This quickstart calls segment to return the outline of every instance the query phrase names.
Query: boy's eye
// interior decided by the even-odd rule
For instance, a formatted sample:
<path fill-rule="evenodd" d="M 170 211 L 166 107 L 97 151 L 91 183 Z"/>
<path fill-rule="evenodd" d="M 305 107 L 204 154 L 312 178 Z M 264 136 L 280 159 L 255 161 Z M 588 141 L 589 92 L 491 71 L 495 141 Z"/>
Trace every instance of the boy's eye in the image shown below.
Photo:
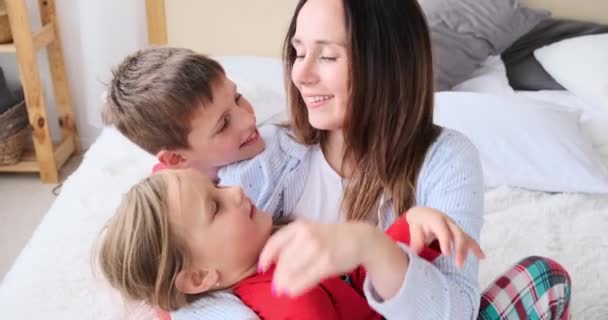
<path fill-rule="evenodd" d="M 223 123 L 219 131 L 220 132 L 221 132 L 226 129 L 229 125 L 230 117 L 228 114 L 226 117 L 224 117 Z"/>

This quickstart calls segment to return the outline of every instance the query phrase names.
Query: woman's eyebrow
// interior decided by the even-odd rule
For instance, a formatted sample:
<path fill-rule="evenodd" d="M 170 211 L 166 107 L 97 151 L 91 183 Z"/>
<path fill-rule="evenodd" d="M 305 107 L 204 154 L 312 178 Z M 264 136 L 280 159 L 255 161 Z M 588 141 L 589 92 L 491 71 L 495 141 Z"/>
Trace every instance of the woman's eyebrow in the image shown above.
<path fill-rule="evenodd" d="M 344 47 L 346 47 L 346 45 L 340 42 L 322 39 L 318 40 L 316 40 L 315 39 L 314 44 L 319 45 L 336 45 Z M 302 43 L 303 42 L 299 39 L 294 37 L 291 41 L 292 45 L 301 45 Z"/>

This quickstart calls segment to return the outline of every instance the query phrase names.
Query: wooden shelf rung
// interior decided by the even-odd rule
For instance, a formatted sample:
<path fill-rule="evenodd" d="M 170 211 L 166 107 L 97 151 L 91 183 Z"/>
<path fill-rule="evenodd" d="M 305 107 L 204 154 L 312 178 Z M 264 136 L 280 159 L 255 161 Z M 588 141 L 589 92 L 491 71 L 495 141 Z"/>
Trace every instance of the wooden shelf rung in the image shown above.
<path fill-rule="evenodd" d="M 55 159 L 58 169 L 61 168 L 74 152 L 75 146 L 73 138 L 68 137 L 62 141 L 59 145 L 54 147 L 54 155 Z"/>
<path fill-rule="evenodd" d="M 0 53 L 12 53 L 16 52 L 16 48 L 14 44 L 15 43 L 7 43 L 3 44 L 0 44 Z"/>
<path fill-rule="evenodd" d="M 25 173 L 30 172 L 34 173 L 40 171 L 40 168 L 38 164 L 33 150 L 29 150 L 24 153 L 20 162 L 14 165 L 4 166 L 0 166 L 0 172 L 18 172 Z"/>
<path fill-rule="evenodd" d="M 7 166 L 0 166 L 0 172 L 15 172 L 17 173 L 40 172 L 40 168 L 37 162 L 34 150 L 29 149 L 24 152 L 24 154 L 18 164 Z M 55 143 L 54 145 L 53 152 L 57 166 L 60 169 L 74 153 L 75 145 L 72 138 L 66 138 L 60 143 Z"/>
<path fill-rule="evenodd" d="M 33 40 L 35 49 L 38 50 L 46 47 L 55 40 L 54 26 L 52 22 L 51 22 L 42 27 L 41 30 L 33 35 Z"/>

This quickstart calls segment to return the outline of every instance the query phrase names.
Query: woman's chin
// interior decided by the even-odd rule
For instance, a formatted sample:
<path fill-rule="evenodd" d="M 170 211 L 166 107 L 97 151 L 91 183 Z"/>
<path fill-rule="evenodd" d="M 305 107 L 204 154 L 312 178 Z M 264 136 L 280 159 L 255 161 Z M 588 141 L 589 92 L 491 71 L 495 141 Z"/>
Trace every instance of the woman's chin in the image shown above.
<path fill-rule="evenodd" d="M 313 116 L 309 115 L 309 124 L 314 128 L 318 130 L 331 131 L 340 130 L 342 126 L 342 122 L 333 120 L 333 119 L 327 117 L 317 116 Z"/>

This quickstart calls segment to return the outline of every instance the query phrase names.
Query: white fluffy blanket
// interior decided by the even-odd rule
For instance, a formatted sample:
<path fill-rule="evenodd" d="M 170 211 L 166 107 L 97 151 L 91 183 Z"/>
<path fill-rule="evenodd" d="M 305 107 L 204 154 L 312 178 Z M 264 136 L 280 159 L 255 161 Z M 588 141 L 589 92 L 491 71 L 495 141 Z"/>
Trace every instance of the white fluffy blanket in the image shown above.
<path fill-rule="evenodd" d="M 150 317 L 144 308 L 128 308 L 94 273 L 92 251 L 101 228 L 117 205 L 121 195 L 134 183 L 149 173 L 154 160 L 124 139 L 114 130 L 106 129 L 86 155 L 81 167 L 67 180 L 60 195 L 3 281 L 0 291 L 0 319 L 124 319 L 126 313 L 144 318 Z M 574 285 L 572 310 L 576 319 L 608 319 L 608 291 L 604 289 L 608 284 L 608 255 L 608 197 L 576 195 L 534 193 L 504 188 L 488 192 L 486 221 L 482 234 L 482 244 L 489 258 L 481 264 L 480 283 L 484 287 L 495 277 L 520 258 L 532 254 L 550 256 L 563 263 L 571 272 Z"/>

